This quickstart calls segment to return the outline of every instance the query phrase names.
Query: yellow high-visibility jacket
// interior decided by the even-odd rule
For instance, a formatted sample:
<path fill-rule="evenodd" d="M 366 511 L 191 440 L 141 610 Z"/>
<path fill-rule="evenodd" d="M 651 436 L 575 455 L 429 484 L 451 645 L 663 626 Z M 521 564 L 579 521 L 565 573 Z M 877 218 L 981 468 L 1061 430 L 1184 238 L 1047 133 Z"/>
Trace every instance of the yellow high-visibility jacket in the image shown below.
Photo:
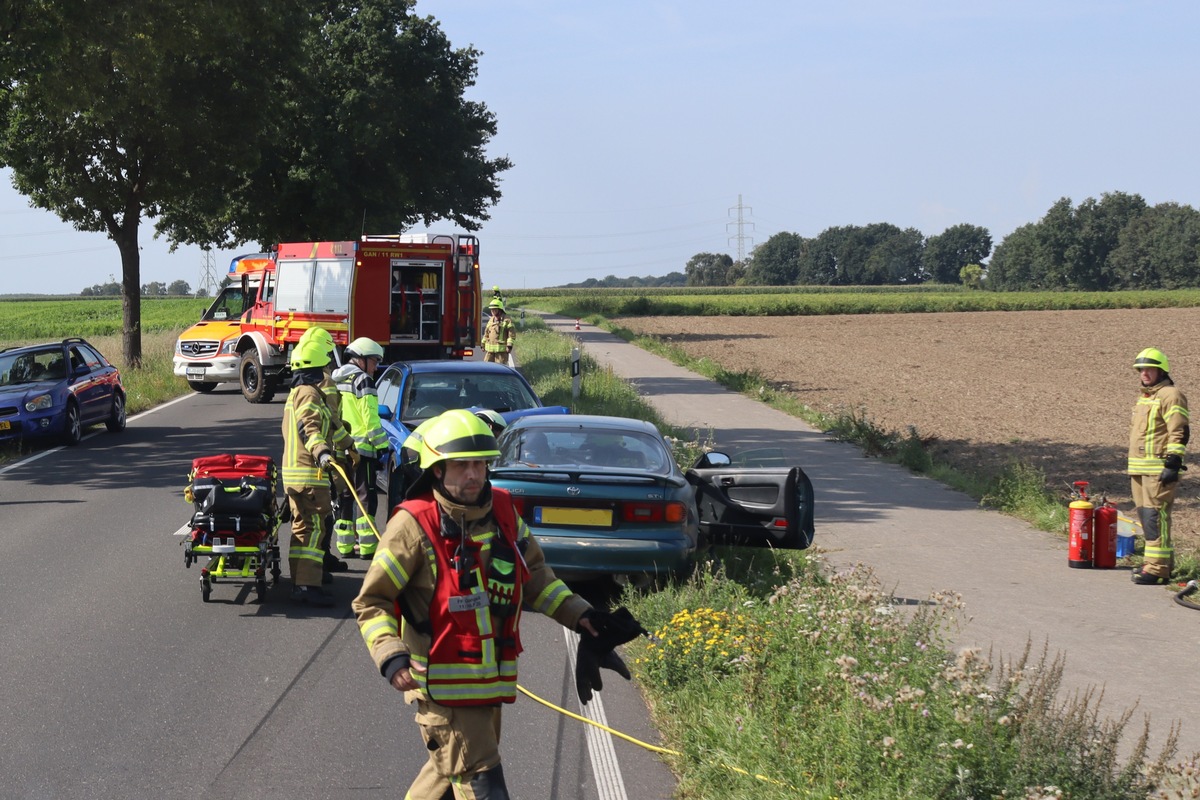
<path fill-rule="evenodd" d="M 1128 475 L 1158 475 L 1163 468 L 1166 455 L 1176 455 L 1183 458 L 1190 433 L 1188 407 L 1186 397 L 1168 378 L 1150 387 L 1143 387 L 1132 413 L 1128 459 Z"/>
<path fill-rule="evenodd" d="M 372 378 L 353 364 L 346 364 L 334 371 L 334 378 L 340 393 L 342 414 L 356 449 L 363 457 L 374 458 L 388 449 L 388 440 L 379 418 L 377 392 Z"/>

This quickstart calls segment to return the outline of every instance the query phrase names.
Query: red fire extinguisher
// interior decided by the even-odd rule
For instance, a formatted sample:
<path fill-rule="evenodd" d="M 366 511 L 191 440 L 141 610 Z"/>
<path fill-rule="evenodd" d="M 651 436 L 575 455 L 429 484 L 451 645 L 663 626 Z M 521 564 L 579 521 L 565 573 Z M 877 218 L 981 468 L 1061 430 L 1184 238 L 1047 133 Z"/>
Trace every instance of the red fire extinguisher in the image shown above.
<path fill-rule="evenodd" d="M 1094 542 L 1093 564 L 1096 569 L 1113 569 L 1116 565 L 1116 558 L 1118 527 L 1118 511 L 1116 506 L 1102 497 L 1100 505 L 1094 510 Z"/>
<path fill-rule="evenodd" d="M 1088 500 L 1086 492 L 1087 481 L 1074 481 L 1076 499 L 1069 506 L 1069 568 L 1092 568 L 1094 511 L 1094 505 Z"/>

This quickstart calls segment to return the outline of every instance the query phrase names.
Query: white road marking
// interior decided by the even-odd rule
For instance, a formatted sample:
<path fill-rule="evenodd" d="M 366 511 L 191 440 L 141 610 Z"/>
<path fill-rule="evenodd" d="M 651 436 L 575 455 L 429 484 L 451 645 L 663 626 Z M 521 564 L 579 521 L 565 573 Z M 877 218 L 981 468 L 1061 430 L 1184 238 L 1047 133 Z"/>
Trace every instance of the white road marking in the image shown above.
<path fill-rule="evenodd" d="M 585 725 L 585 733 L 588 750 L 598 793 L 600 800 L 628 800 L 621 770 L 613 745 L 613 738 L 608 732 L 591 725 Z M 594 693 L 591 701 L 580 709 L 579 714 L 599 724 L 608 726 L 602 699 L 598 693 Z M 574 674 L 578 641 L 578 634 L 563 628 L 566 641 L 571 674 Z"/>

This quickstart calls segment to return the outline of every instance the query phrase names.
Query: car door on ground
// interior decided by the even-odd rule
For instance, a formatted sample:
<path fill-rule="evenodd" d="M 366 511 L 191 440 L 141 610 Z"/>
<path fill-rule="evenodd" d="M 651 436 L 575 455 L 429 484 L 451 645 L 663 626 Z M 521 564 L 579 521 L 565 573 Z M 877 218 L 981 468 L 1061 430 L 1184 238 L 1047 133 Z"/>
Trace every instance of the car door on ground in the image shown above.
<path fill-rule="evenodd" d="M 696 500 L 701 530 L 712 543 L 749 545 L 761 544 L 779 548 L 804 549 L 811 545 L 815 534 L 813 509 L 814 497 L 811 481 L 800 467 L 767 467 L 735 465 L 727 455 L 711 452 L 703 457 L 687 473 L 688 480 L 696 489 Z"/>

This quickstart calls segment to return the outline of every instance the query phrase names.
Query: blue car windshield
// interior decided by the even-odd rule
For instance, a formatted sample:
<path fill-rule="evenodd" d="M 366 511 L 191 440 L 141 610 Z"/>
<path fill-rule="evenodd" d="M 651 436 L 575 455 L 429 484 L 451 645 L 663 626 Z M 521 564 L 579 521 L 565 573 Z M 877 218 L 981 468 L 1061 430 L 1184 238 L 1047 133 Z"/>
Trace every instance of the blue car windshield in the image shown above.
<path fill-rule="evenodd" d="M 519 465 L 545 467 L 573 467 L 644 471 L 660 475 L 671 474 L 671 455 L 660 438 L 641 432 L 604 429 L 565 428 L 541 430 L 514 430 L 502 436 L 500 442 L 501 456 L 496 462 L 497 467 Z"/>
<path fill-rule="evenodd" d="M 64 380 L 67 376 L 61 347 L 45 350 L 25 351 L 8 354 L 0 354 L 0 386 L 12 386 L 50 380 Z"/>
<path fill-rule="evenodd" d="M 410 375 L 404 387 L 400 417 L 406 423 L 419 422 L 451 409 L 479 407 L 504 412 L 537 407 L 541 404 L 517 375 L 507 374 L 418 373 Z"/>

